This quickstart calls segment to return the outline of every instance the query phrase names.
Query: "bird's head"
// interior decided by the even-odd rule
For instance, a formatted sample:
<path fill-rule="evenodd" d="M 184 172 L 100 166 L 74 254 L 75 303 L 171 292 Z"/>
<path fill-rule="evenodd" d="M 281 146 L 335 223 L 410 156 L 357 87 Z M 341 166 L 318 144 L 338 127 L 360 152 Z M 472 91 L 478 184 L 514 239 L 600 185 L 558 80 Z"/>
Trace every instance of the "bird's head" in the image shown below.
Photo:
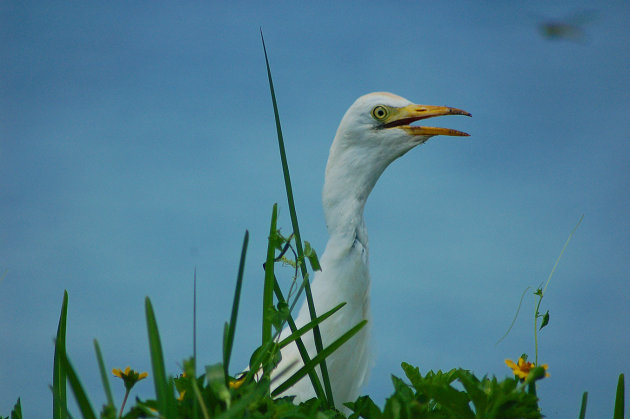
<path fill-rule="evenodd" d="M 326 179 L 324 187 L 324 207 L 351 206 L 362 212 L 362 207 L 376 182 L 384 170 L 390 163 L 416 146 L 425 142 L 430 138 L 437 135 L 458 136 L 468 136 L 468 134 L 454 129 L 412 125 L 416 121 L 443 115 L 462 115 L 471 116 L 468 112 L 455 108 L 440 106 L 417 105 L 399 96 L 384 91 L 365 95 L 357 99 L 349 108 L 342 119 L 331 147 L 326 172 Z"/>
<path fill-rule="evenodd" d="M 339 126 L 331 153 L 337 149 L 349 151 L 364 158 L 370 155 L 382 160 L 388 164 L 416 146 L 425 142 L 431 137 L 436 135 L 459 136 L 468 136 L 468 134 L 460 131 L 444 128 L 410 125 L 415 121 L 443 115 L 462 115 L 471 116 L 468 112 L 454 108 L 442 106 L 417 105 L 399 96 L 385 92 L 377 92 L 368 94 L 358 98 L 345 114 Z"/>
<path fill-rule="evenodd" d="M 416 121 L 443 115 L 471 115 L 460 109 L 442 106 L 417 105 L 402 97 L 386 92 L 378 92 L 361 96 L 349 108 L 342 119 L 331 147 L 327 171 L 327 175 L 332 175 L 338 169 L 359 180 L 364 179 L 373 185 L 386 167 L 397 158 L 436 135 L 459 136 L 468 136 L 468 134 L 454 129 L 412 125 Z"/>

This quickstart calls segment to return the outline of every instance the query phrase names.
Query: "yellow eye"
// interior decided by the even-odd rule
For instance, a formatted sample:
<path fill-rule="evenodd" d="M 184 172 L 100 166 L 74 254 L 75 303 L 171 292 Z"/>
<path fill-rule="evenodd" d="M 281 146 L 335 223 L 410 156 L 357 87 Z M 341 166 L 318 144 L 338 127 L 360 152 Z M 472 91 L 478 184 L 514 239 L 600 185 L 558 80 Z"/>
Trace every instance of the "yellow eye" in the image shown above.
<path fill-rule="evenodd" d="M 381 120 L 385 119 L 389 114 L 388 110 L 385 106 L 381 105 L 377 105 L 379 106 L 374 107 L 372 111 L 372 115 L 375 119 L 380 121 Z"/>

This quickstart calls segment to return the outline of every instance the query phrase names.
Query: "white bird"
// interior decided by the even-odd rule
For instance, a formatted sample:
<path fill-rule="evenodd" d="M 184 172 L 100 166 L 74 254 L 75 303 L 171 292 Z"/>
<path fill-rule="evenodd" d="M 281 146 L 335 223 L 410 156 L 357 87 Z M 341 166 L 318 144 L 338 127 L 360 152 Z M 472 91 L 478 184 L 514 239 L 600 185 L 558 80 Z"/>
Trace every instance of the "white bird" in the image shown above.
<path fill-rule="evenodd" d="M 408 125 L 415 121 L 442 115 L 471 115 L 463 110 L 449 107 L 418 105 L 392 93 L 378 92 L 359 97 L 345 114 L 338 128 L 329 153 L 323 190 L 323 204 L 329 239 L 320 261 L 322 270 L 315 274 L 311 288 L 317 316 L 323 314 L 342 302 L 348 303 L 320 325 L 324 348 L 366 318 L 369 323 L 357 334 L 326 359 L 335 404 L 338 409 L 345 409 L 343 402 L 353 401 L 358 397 L 361 386 L 366 382 L 372 362 L 370 352 L 370 280 L 368 264 L 368 237 L 363 215 L 366 200 L 380 176 L 390 163 L 435 135 L 469 136 L 465 133 L 451 129 Z M 281 351 L 282 360 L 271 376 L 281 375 L 283 379 L 273 380 L 272 389 L 304 365 L 294 342 Z M 315 392 L 307 375 L 280 396 L 295 395 L 295 404 L 315 397 Z M 297 328 L 311 321 L 307 303 L 303 303 L 296 320 Z M 302 338 L 311 358 L 316 355 L 313 334 L 309 333 Z M 290 330 L 284 329 L 280 338 L 290 335 Z"/>

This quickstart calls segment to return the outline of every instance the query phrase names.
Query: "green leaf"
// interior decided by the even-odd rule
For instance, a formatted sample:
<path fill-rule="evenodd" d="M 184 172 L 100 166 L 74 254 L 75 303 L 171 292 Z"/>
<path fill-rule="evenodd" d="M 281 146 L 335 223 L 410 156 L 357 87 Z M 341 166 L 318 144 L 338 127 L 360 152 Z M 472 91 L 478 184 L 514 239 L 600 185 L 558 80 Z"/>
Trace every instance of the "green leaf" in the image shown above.
<path fill-rule="evenodd" d="M 582 396 L 581 405 L 579 415 L 579 419 L 585 419 L 586 411 L 587 406 L 588 392 L 584 392 Z"/>
<path fill-rule="evenodd" d="M 108 404 L 113 407 L 115 407 L 114 401 L 109 383 L 108 375 L 105 366 L 100 348 L 97 340 L 95 338 L 93 342 L 94 346 L 96 355 L 102 382 L 105 392 Z"/>
<path fill-rule="evenodd" d="M 549 315 L 549 311 L 547 311 L 543 316 L 543 317 L 540 328 L 538 329 L 541 330 L 546 326 L 548 325 L 550 316 Z"/>
<path fill-rule="evenodd" d="M 362 329 L 368 321 L 364 319 L 319 353 L 312 359 L 284 382 L 277 387 L 272 393 L 272 396 L 277 396 L 285 391 L 301 379 L 310 371 L 314 370 L 316 366 L 322 363 L 324 359 L 336 350 Z"/>
<path fill-rule="evenodd" d="M 246 415 L 243 414 L 248 407 L 257 400 L 259 400 L 265 393 L 268 388 L 269 384 L 267 383 L 262 385 L 256 386 L 252 392 L 246 395 L 236 402 L 232 406 L 229 410 L 217 416 L 216 415 L 216 419 L 232 419 L 241 418 Z"/>
<path fill-rule="evenodd" d="M 375 404 L 369 396 L 361 396 L 354 402 L 343 403 L 354 412 L 349 417 L 349 419 L 356 419 L 360 417 L 372 419 L 381 419 L 383 416 L 383 414 L 379 407 Z"/>
<path fill-rule="evenodd" d="M 229 366 L 232 350 L 236 326 L 243 278 L 245 261 L 249 237 L 249 232 L 246 230 L 243 242 L 240 259 L 234 296 L 230 321 L 228 324 L 227 330 L 224 334 L 223 356 L 224 380 L 227 380 L 229 373 Z"/>
<path fill-rule="evenodd" d="M 145 303 L 145 310 L 147 325 L 150 354 L 151 356 L 153 379 L 155 387 L 158 410 L 162 416 L 169 419 L 177 416 L 174 395 L 173 383 L 169 383 L 165 370 L 163 354 L 157 323 L 150 299 L 146 296 Z"/>
<path fill-rule="evenodd" d="M 287 161 L 278 108 L 269 62 L 263 35 L 261 30 L 261 37 L 265 59 L 270 90 L 276 125 L 278 143 L 286 190 L 290 216 L 295 237 L 296 248 L 298 256 L 298 260 L 304 260 L 304 254 L 292 189 L 289 170 Z M 333 395 L 328 372 L 325 360 L 322 359 L 320 367 L 323 382 L 326 393 L 326 400 L 329 406 L 334 406 Z M 306 298 L 310 316 L 312 320 L 317 317 L 315 309 L 311 290 L 308 281 L 304 281 Z M 314 340 L 316 350 L 319 354 L 323 349 L 320 329 L 317 325 L 313 330 Z M 300 264 L 301 271 L 303 279 L 307 277 L 307 272 L 305 264 Z M 307 361 L 302 352 L 300 351 L 305 365 Z"/>
<path fill-rule="evenodd" d="M 319 263 L 318 257 L 314 249 L 313 249 L 308 241 L 305 241 L 304 244 L 305 246 L 304 253 L 307 259 L 308 259 L 312 269 L 315 271 L 320 271 L 321 267 Z"/>
<path fill-rule="evenodd" d="M 623 373 L 619 375 L 615 401 L 614 412 L 613 419 L 624 419 L 624 414 L 625 405 L 624 398 L 625 388 L 624 379 L 624 375 Z"/>
<path fill-rule="evenodd" d="M 67 406 L 66 383 L 66 371 L 61 358 L 65 356 L 66 350 L 65 344 L 66 340 L 66 326 L 67 314 L 68 294 L 65 290 L 62 305 L 55 343 L 54 361 L 53 372 L 53 383 L 52 387 L 53 395 L 53 419 L 63 419 L 67 418 Z"/>

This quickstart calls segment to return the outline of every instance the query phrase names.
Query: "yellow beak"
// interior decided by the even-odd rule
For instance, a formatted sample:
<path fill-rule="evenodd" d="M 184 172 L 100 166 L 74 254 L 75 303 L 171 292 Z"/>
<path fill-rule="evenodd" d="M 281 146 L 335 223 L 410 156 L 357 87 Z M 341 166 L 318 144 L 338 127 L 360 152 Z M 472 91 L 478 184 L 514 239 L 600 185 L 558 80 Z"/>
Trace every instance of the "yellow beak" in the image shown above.
<path fill-rule="evenodd" d="M 439 116 L 448 115 L 460 115 L 471 116 L 471 114 L 463 110 L 455 108 L 442 106 L 419 105 L 413 104 L 404 107 L 395 109 L 387 119 L 384 124 L 384 128 L 399 128 L 404 129 L 409 135 L 426 136 L 440 135 L 457 136 L 470 136 L 467 133 L 452 129 L 435 127 L 417 126 L 412 126 L 408 124 L 418 120 Z"/>

